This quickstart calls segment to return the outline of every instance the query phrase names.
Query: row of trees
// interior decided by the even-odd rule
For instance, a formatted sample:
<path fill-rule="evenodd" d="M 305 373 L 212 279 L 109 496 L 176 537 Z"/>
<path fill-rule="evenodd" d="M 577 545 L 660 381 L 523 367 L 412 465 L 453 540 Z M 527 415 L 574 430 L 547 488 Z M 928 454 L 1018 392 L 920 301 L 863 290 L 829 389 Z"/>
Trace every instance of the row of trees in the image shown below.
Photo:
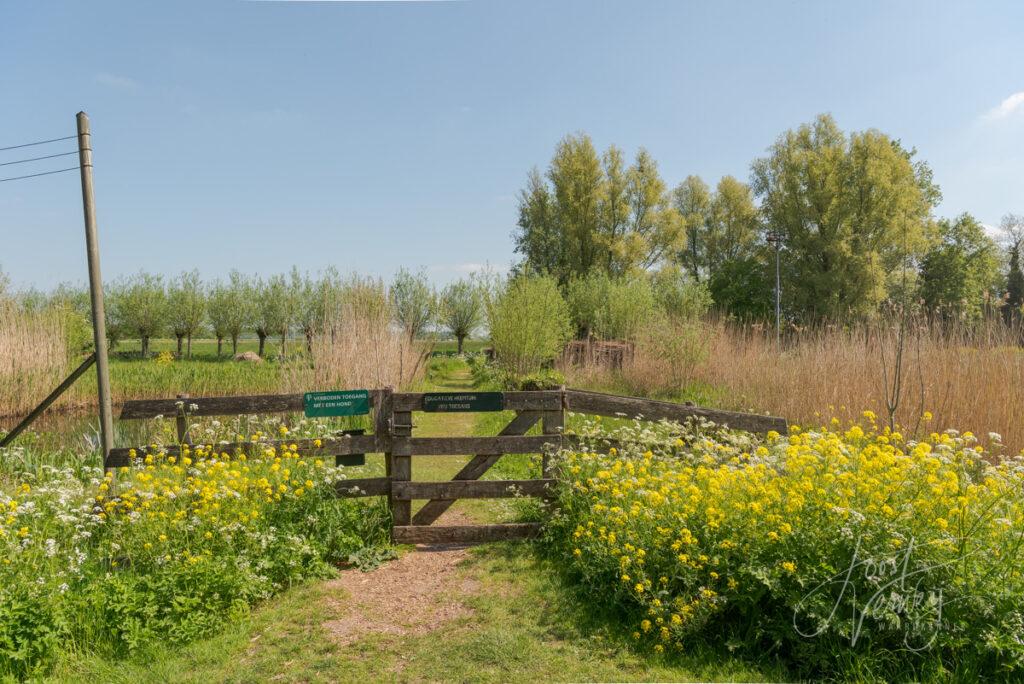
<path fill-rule="evenodd" d="M 752 162 L 749 184 L 727 175 L 713 189 L 699 177 L 691 175 L 670 191 L 649 154 L 641 149 L 632 165 L 625 168 L 621 152 L 613 146 L 600 156 L 587 135 L 568 136 L 559 144 L 544 176 L 535 168 L 520 195 L 516 249 L 522 256 L 519 272 L 551 274 L 566 293 L 596 272 L 613 279 L 666 268 L 683 271 L 691 281 L 706 284 L 717 306 L 741 318 L 766 318 L 773 310 L 775 246 L 779 247 L 785 314 L 794 321 L 859 320 L 875 314 L 885 302 L 898 299 L 919 302 L 937 317 L 973 320 L 999 308 L 1010 320 L 1019 318 L 1024 298 L 1019 254 L 1024 234 L 1024 218 L 1010 215 L 1002 221 L 1006 245 L 997 244 L 974 217 L 936 218 L 932 212 L 942 197 L 929 166 L 901 143 L 876 130 L 845 134 L 828 114 L 781 135 L 764 156 Z"/>
<path fill-rule="evenodd" d="M 210 333 L 217 341 L 217 353 L 220 357 L 226 340 L 235 355 L 240 337 L 253 333 L 259 340 L 259 356 L 264 356 L 267 338 L 279 338 L 283 355 L 290 337 L 299 335 L 305 338 L 307 349 L 328 318 L 360 291 L 384 291 L 394 324 L 403 328 L 412 339 L 440 331 L 456 337 L 460 353 L 465 339 L 480 328 L 485 316 L 482 283 L 475 278 L 459 280 L 437 291 L 423 274 L 401 269 L 390 284 L 357 276 L 343 277 L 332 268 L 315 277 L 293 268 L 291 272 L 267 277 L 249 276 L 233 270 L 226 279 L 205 283 L 197 271 L 185 272 L 170 280 L 145 272 L 105 285 L 108 336 L 113 346 L 122 339 L 139 338 L 144 356 L 149 356 L 150 340 L 167 335 L 176 337 L 178 356 L 191 356 L 192 339 Z M 65 305 L 78 310 L 82 318 L 88 318 L 90 304 L 86 289 L 62 284 L 50 296 L 32 292 L 21 295 L 25 306 Z"/>

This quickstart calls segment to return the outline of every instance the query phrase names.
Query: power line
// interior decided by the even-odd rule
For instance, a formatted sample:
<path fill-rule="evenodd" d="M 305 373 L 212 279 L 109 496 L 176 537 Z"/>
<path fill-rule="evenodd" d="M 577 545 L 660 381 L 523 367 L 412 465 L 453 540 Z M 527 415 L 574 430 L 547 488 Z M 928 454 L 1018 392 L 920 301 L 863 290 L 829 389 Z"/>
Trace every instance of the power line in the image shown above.
<path fill-rule="evenodd" d="M 73 135 L 64 137 L 28 143 L 6 147 L 0 147 L 0 151 L 4 151 L 9 150 L 44 144 L 66 140 L 77 138 L 77 135 Z"/>
<path fill-rule="evenodd" d="M 37 157 L 14 161 L 0 163 L 0 166 L 5 166 L 36 161 L 77 154 L 80 152 L 76 151 Z"/>
<path fill-rule="evenodd" d="M 66 172 L 80 169 L 80 166 L 70 167 L 70 168 L 33 174 L 21 176 L 0 179 L 0 182 L 5 182 L 48 175 Z"/>

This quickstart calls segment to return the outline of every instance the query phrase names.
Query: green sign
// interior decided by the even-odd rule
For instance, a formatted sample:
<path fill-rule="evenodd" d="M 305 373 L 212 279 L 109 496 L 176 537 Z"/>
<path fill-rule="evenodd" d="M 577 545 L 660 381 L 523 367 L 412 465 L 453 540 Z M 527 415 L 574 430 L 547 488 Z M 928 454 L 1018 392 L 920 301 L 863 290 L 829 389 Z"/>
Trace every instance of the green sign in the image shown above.
<path fill-rule="evenodd" d="M 481 392 L 477 393 L 425 393 L 423 399 L 423 412 L 476 412 L 501 411 L 504 407 L 503 394 L 499 392 Z"/>
<path fill-rule="evenodd" d="M 304 411 L 306 417 L 327 417 L 361 415 L 369 413 L 369 393 L 367 389 L 357 390 L 322 392 L 310 392 L 304 394 Z"/>

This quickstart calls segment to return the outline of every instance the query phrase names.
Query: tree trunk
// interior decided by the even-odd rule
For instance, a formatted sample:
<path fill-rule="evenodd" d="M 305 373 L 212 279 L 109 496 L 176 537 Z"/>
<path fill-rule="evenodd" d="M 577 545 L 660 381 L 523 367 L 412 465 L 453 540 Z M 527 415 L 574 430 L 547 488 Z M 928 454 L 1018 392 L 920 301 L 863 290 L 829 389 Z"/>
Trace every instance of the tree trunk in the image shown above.
<path fill-rule="evenodd" d="M 262 359 L 264 355 L 266 335 L 265 333 L 258 332 L 259 339 L 259 343 L 258 354 Z"/>
<path fill-rule="evenodd" d="M 237 355 L 238 336 L 239 335 L 235 334 L 231 336 L 232 342 L 232 357 Z"/>
<path fill-rule="evenodd" d="M 219 359 L 221 357 L 222 349 L 222 342 L 223 338 L 219 335 L 217 338 L 217 349 L 216 354 Z"/>
<path fill-rule="evenodd" d="M 284 359 L 286 354 L 286 333 L 281 333 L 281 345 L 280 358 Z"/>
<path fill-rule="evenodd" d="M 313 335 L 312 331 L 307 331 L 306 333 L 307 353 L 312 357 L 312 347 Z"/>
<path fill-rule="evenodd" d="M 192 340 L 192 336 L 190 333 L 187 337 L 187 355 L 190 360 L 192 357 L 191 346 Z"/>
<path fill-rule="evenodd" d="M 141 339 L 141 352 L 143 358 L 147 358 L 149 353 L 149 338 L 147 335 L 143 335 Z"/>
<path fill-rule="evenodd" d="M 461 355 L 463 352 L 463 344 L 465 336 L 457 336 L 457 354 Z"/>
<path fill-rule="evenodd" d="M 180 358 L 182 357 L 183 343 L 184 335 L 180 334 L 176 334 L 177 344 L 177 357 Z"/>

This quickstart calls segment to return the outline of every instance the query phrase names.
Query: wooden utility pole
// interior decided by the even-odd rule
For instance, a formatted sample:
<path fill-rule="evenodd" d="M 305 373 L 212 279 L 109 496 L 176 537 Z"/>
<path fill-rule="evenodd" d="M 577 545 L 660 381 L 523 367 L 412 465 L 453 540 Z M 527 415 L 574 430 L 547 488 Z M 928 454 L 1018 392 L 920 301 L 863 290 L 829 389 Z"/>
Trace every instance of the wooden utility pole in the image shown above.
<path fill-rule="evenodd" d="M 101 274 L 93 188 L 91 139 L 89 120 L 85 112 L 79 112 L 76 117 L 87 253 L 98 387 L 98 396 L 101 439 L 104 461 L 113 447 L 113 430 L 107 342 L 103 290 Z"/>

